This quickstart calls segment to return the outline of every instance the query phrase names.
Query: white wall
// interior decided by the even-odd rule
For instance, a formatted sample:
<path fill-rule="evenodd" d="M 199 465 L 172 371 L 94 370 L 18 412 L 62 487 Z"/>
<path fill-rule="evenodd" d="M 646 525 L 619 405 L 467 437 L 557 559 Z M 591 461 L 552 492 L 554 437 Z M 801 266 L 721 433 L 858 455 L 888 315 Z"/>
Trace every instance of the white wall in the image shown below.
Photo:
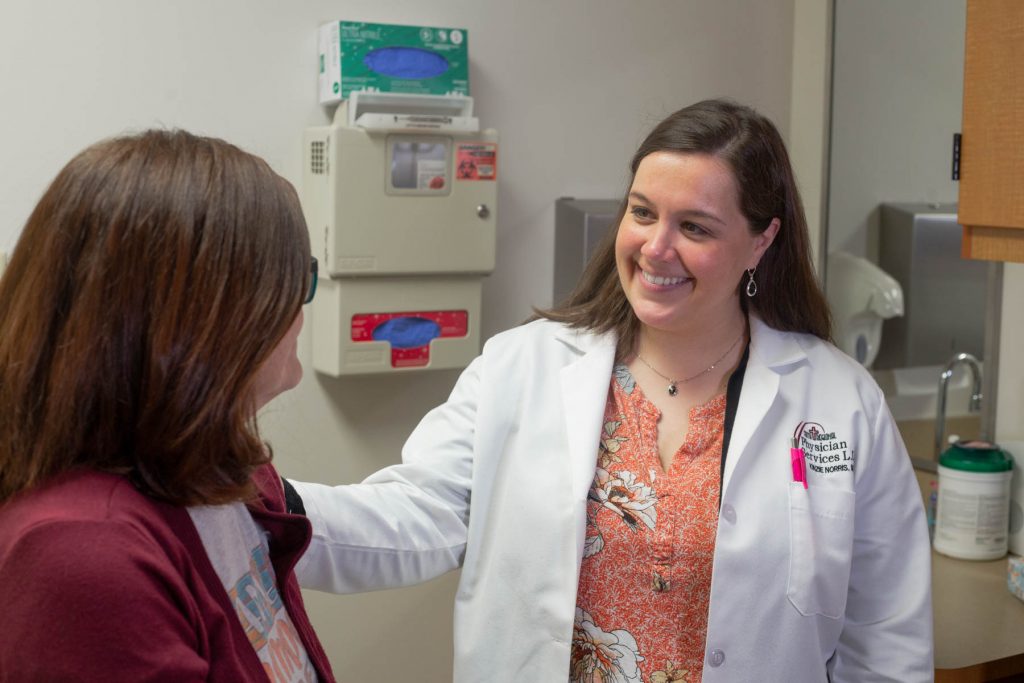
<path fill-rule="evenodd" d="M 965 13 L 966 0 L 836 0 L 835 15 L 831 155 L 829 186 L 828 251 L 842 250 L 877 261 L 878 204 L 885 202 L 957 202 L 957 183 L 951 180 L 952 134 L 960 130 L 962 104 Z"/>
<path fill-rule="evenodd" d="M 227 139 L 265 157 L 282 175 L 296 182 L 301 178 L 301 129 L 330 119 L 316 102 L 315 29 L 322 20 L 341 19 L 466 27 L 470 35 L 471 85 L 481 122 L 501 131 L 497 269 L 485 284 L 483 330 L 485 336 L 523 320 L 533 305 L 550 305 L 554 200 L 560 196 L 617 197 L 625 190 L 627 160 L 645 132 L 668 112 L 698 99 L 726 95 L 754 105 L 778 122 L 785 135 L 789 120 L 794 0 L 557 0 L 422 0 L 283 3 L 270 0 L 180 0 L 171 4 L 133 0 L 6 0 L 0 7 L 0 160 L 0 250 L 12 250 L 27 215 L 51 178 L 74 153 L 99 138 L 152 126 L 182 127 Z M 280 469 L 289 476 L 333 482 L 352 482 L 398 459 L 401 441 L 423 413 L 446 397 L 457 373 L 442 372 L 336 381 L 308 373 L 300 387 L 271 405 L 263 421 Z M 420 587 L 353 597 L 307 594 L 308 606 L 342 680 L 450 681 L 450 614 L 455 575 Z M 300 355 L 309 359 L 309 339 L 300 339 Z"/>
<path fill-rule="evenodd" d="M 1024 441 L 1024 355 L 1020 352 L 1024 335 L 1024 306 L 1020 305 L 1024 297 L 1024 264 L 1014 263 L 1004 265 L 1002 301 L 1002 314 L 1000 322 L 1000 340 L 999 371 L 996 401 L 995 432 L 995 442 Z"/>

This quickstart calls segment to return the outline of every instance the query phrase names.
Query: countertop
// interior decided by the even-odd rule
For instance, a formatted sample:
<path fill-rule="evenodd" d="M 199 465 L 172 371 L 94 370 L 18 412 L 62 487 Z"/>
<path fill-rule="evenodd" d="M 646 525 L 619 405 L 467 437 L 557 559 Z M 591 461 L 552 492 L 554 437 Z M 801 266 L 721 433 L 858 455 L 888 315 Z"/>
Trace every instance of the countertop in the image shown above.
<path fill-rule="evenodd" d="M 1007 557 L 990 561 L 974 561 L 951 558 L 932 551 L 932 582 L 936 683 L 968 683 L 1000 680 L 1009 676 L 1020 676 L 1012 680 L 1024 680 L 1024 604 L 1007 589 Z M 931 472 L 915 470 L 923 501 L 927 501 L 931 490 L 931 482 L 937 480 L 937 475 Z"/>
<path fill-rule="evenodd" d="M 950 558 L 932 551 L 932 562 L 936 681 L 985 681 L 1024 672 L 1024 604 L 1007 589 L 1007 558 L 990 561 L 973 561 Z"/>

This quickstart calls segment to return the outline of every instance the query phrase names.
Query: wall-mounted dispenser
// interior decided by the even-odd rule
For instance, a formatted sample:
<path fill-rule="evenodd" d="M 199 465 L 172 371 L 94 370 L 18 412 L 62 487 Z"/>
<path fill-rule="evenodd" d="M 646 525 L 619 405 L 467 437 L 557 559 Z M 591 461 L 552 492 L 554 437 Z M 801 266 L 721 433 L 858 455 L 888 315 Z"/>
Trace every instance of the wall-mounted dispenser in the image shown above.
<path fill-rule="evenodd" d="M 989 271 L 997 266 L 990 262 L 964 259 L 960 256 L 962 229 L 957 220 L 957 206 L 953 204 L 887 203 L 879 207 L 879 266 L 894 277 L 903 289 L 907 314 L 884 322 L 882 340 L 875 368 L 884 369 L 945 364 L 951 356 L 964 351 L 984 361 L 984 343 L 986 306 L 989 296 Z"/>
<path fill-rule="evenodd" d="M 596 250 L 597 246 L 608 232 L 616 228 L 615 220 L 622 201 L 611 199 L 578 199 L 570 197 L 561 197 L 555 202 L 555 234 L 553 288 L 552 303 L 557 306 L 574 290 L 588 262 Z"/>
<path fill-rule="evenodd" d="M 835 345 L 866 367 L 871 367 L 877 356 L 882 339 L 883 321 L 904 315 L 904 298 L 900 284 L 891 276 L 869 261 L 844 251 L 833 251 L 828 256 L 826 274 L 826 291 L 834 322 Z"/>
<path fill-rule="evenodd" d="M 480 129 L 470 97 L 355 92 L 336 109 L 332 124 L 305 130 L 304 208 L 314 253 L 320 262 L 321 281 L 311 311 L 313 366 L 319 372 L 334 376 L 426 369 L 460 368 L 478 354 L 482 278 L 494 268 L 496 232 L 497 131 Z"/>

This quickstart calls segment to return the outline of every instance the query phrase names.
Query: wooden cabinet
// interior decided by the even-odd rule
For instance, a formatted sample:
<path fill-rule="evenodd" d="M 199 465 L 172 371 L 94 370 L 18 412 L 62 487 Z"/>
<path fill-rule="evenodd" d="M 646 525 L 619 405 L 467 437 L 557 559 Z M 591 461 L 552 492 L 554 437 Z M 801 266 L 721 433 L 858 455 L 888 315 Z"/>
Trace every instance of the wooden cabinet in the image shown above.
<path fill-rule="evenodd" d="M 961 166 L 959 194 L 959 221 L 964 227 L 962 254 L 965 258 L 1024 262 L 1024 0 L 967 0 Z"/>

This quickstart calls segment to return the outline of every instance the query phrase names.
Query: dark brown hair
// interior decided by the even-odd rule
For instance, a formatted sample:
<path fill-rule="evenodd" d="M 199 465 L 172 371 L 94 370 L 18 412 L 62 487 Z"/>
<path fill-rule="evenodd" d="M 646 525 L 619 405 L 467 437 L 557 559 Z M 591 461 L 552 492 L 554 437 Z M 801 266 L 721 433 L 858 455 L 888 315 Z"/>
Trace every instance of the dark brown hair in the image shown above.
<path fill-rule="evenodd" d="M 732 171 L 739 191 L 740 208 L 755 235 L 764 232 L 776 217 L 781 225 L 772 244 L 762 257 L 756 271 L 757 297 L 739 296 L 746 276 L 737 284 L 737 293 L 744 310 L 751 309 L 768 325 L 779 330 L 809 333 L 828 341 L 831 337 L 831 317 L 812 265 L 806 219 L 787 152 L 778 131 L 770 120 L 748 107 L 724 100 L 705 100 L 675 112 L 658 124 L 642 143 L 629 164 L 633 177 L 644 157 L 657 151 L 712 155 L 726 162 Z M 539 316 L 600 332 L 614 331 L 618 337 L 620 358 L 633 351 L 640 326 L 622 289 L 615 264 L 615 234 L 628 206 L 624 198 L 616 216 L 615 227 L 599 244 L 574 291 L 563 304 L 551 310 L 538 311 Z"/>
<path fill-rule="evenodd" d="M 147 494 L 177 504 L 216 504 L 252 496 L 252 470 L 271 459 L 255 428 L 254 376 L 298 315 L 309 280 L 310 243 L 295 190 L 263 161 L 223 141 L 176 131 L 151 131 L 98 143 L 79 154 L 59 173 L 29 217 L 0 284 L 0 501 L 69 470 L 84 468 L 126 474 Z"/>

